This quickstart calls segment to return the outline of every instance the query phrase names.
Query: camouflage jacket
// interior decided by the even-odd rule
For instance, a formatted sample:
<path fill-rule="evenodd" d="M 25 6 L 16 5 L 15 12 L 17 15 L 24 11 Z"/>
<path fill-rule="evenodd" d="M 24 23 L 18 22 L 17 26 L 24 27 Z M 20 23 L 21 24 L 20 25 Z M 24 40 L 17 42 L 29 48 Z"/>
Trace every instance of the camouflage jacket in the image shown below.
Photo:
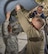
<path fill-rule="evenodd" d="M 18 43 L 17 36 L 14 34 L 13 33 L 9 34 L 8 31 L 7 26 L 8 28 L 9 22 L 10 21 L 5 21 L 3 25 L 3 29 L 4 37 L 6 40 L 5 39 L 6 43 L 6 48 L 7 46 L 6 50 L 7 48 L 7 52 L 12 52 L 16 54 L 18 54 Z"/>

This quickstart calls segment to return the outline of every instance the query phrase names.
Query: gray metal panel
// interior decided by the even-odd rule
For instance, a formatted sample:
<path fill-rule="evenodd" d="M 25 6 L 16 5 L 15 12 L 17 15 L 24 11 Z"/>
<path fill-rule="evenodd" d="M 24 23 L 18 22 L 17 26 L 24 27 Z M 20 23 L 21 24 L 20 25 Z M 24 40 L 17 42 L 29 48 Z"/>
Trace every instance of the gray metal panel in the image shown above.
<path fill-rule="evenodd" d="M 18 0 L 21 5 L 27 10 L 30 10 L 34 8 L 38 5 L 35 1 L 36 0 Z"/>
<path fill-rule="evenodd" d="M 18 3 L 19 4 L 23 6 L 25 8 L 23 9 L 30 10 L 37 6 L 38 4 L 34 1 L 36 0 L 16 0 L 11 2 L 7 5 L 6 11 L 12 11 L 15 7 Z M 4 9 L 5 3 L 9 0 L 0 0 L 0 24 L 4 22 L 5 18 Z"/>
<path fill-rule="evenodd" d="M 8 0 L 0 0 L 0 24 L 1 24 L 5 21 L 5 17 L 4 8 L 5 5 Z M 16 1 L 17 0 L 13 1 L 7 5 L 6 11 L 12 11 L 15 7 L 17 3 Z"/>
<path fill-rule="evenodd" d="M 8 0 L 0 0 L 0 24 L 4 22 L 5 18 L 4 11 L 4 6 L 7 1 Z"/>
<path fill-rule="evenodd" d="M 9 10 L 10 12 L 14 10 L 16 5 L 18 4 L 18 1 L 13 1 L 9 3 L 6 9 L 7 13 Z"/>
<path fill-rule="evenodd" d="M 38 5 L 35 1 L 36 0 L 16 0 L 11 2 L 10 2 L 7 7 L 7 11 L 12 11 L 15 7 L 18 3 L 19 4 L 25 8 L 23 9 L 30 10 L 34 8 Z"/>

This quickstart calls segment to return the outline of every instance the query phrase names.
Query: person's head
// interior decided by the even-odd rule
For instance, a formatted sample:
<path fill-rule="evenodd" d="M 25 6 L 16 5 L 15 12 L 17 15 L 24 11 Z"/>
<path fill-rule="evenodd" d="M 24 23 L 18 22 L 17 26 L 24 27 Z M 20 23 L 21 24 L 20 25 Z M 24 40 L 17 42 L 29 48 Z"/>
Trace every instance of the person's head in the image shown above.
<path fill-rule="evenodd" d="M 41 17 L 37 16 L 36 16 L 32 19 L 32 23 L 35 27 L 36 28 L 39 30 L 44 24 L 44 22 Z"/>
<path fill-rule="evenodd" d="M 37 11 L 39 14 L 42 13 L 43 6 L 38 6 Z"/>

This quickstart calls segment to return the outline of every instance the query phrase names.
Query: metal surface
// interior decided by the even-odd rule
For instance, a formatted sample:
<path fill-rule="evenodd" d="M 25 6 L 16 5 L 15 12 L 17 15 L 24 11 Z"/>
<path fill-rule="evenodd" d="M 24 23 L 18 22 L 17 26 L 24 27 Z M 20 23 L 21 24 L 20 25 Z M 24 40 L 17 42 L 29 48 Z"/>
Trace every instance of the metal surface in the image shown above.
<path fill-rule="evenodd" d="M 0 0 L 0 24 L 2 24 L 4 21 L 5 20 L 5 13 L 4 13 L 6 11 L 6 12 L 11 11 L 16 8 L 15 7 L 17 4 L 19 4 L 24 7 L 24 9 L 29 10 L 33 9 L 34 7 L 36 7 L 38 4 L 35 2 L 35 0 L 13 0 L 13 1 L 12 0 Z M 6 4 L 7 2 L 10 1 L 8 4 Z M 7 6 L 5 7 L 5 6 Z M 5 4 L 6 4 L 6 5 Z"/>
<path fill-rule="evenodd" d="M 26 10 L 30 10 L 34 8 L 38 5 L 35 1 L 36 0 L 18 0 L 20 5 L 24 7 Z"/>
<path fill-rule="evenodd" d="M 4 6 L 7 1 L 8 0 L 0 0 L 0 24 L 4 22 L 5 18 L 4 11 Z"/>

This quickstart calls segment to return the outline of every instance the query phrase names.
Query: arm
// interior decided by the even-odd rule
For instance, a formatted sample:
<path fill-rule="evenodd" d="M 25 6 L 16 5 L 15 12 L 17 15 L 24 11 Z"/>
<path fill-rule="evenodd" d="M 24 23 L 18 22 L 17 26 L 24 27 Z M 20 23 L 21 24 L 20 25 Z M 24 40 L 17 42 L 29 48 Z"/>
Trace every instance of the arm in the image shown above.
<path fill-rule="evenodd" d="M 20 9 L 17 13 L 18 19 L 24 31 L 27 32 L 27 31 L 30 26 L 30 25 L 27 20 L 23 14 L 21 10 Z"/>
<path fill-rule="evenodd" d="M 8 35 L 8 28 L 7 28 L 9 24 L 9 21 L 5 20 L 4 24 L 3 25 L 3 30 L 4 32 L 3 33 L 5 36 Z"/>
<path fill-rule="evenodd" d="M 4 38 L 7 38 L 9 34 L 8 31 L 9 20 L 10 16 L 10 12 L 9 11 L 6 15 L 6 19 L 4 23 L 3 24 L 3 32 Z"/>
<path fill-rule="evenodd" d="M 17 9 L 17 13 L 18 19 L 24 31 L 27 32 L 28 28 L 29 30 L 30 25 L 25 17 L 22 12 L 20 8 L 18 11 Z"/>

